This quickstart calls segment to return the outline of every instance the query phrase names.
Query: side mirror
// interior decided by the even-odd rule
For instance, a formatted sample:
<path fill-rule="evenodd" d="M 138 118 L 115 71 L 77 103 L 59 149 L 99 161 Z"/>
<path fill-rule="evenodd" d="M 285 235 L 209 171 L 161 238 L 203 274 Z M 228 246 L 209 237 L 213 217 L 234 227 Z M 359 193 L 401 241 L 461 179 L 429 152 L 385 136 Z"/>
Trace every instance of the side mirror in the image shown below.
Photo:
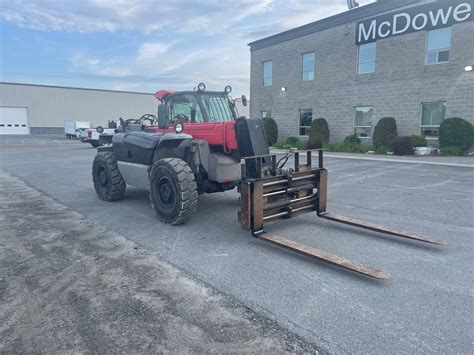
<path fill-rule="evenodd" d="M 243 94 L 241 98 L 242 100 L 242 104 L 243 106 L 247 106 L 247 101 L 248 103 L 247 97 L 244 95 Z"/>
<path fill-rule="evenodd" d="M 164 104 L 160 104 L 158 107 L 158 119 L 157 117 L 158 122 L 158 126 L 160 129 L 164 129 L 168 128 L 169 114 L 168 106 Z"/>

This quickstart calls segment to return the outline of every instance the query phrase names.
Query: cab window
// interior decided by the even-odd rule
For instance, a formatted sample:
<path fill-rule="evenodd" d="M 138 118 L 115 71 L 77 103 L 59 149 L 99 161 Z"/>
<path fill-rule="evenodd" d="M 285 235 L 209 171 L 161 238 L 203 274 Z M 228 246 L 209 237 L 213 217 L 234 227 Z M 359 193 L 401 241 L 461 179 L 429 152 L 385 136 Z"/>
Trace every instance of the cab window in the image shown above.
<path fill-rule="evenodd" d="M 204 122 L 200 107 L 196 99 L 193 95 L 179 95 L 171 98 L 169 102 L 171 116 L 170 117 L 171 121 L 175 122 L 177 118 L 181 117 L 187 122 L 194 122 L 192 123 L 200 122 Z"/>

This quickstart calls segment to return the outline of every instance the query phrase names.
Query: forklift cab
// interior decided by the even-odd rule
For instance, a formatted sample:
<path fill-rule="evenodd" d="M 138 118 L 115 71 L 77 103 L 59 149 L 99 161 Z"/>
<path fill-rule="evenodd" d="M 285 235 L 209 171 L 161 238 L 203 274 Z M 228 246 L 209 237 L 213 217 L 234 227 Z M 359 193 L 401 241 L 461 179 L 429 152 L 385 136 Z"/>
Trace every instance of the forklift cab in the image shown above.
<path fill-rule="evenodd" d="M 202 82 L 195 91 L 173 92 L 165 92 L 162 97 L 158 93 L 154 95 L 162 102 L 159 106 L 158 111 L 158 118 L 161 123 L 160 128 L 165 128 L 165 122 L 174 124 L 178 122 L 184 124 L 191 123 L 208 123 L 233 122 L 239 117 L 234 102 L 230 97 L 231 87 L 227 85 L 223 92 L 213 91 L 205 91 L 205 86 Z M 244 95 L 241 100 L 246 102 Z"/>

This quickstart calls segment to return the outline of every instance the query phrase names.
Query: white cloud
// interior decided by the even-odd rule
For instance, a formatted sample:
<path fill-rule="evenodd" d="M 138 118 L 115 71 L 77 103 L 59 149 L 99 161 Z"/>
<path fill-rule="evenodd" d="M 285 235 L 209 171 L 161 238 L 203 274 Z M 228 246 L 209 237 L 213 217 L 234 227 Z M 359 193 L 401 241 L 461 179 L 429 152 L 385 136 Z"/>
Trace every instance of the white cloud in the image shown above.
<path fill-rule="evenodd" d="M 89 79 L 93 78 L 102 85 L 140 90 L 147 90 L 151 88 L 190 89 L 202 80 L 211 88 L 220 89 L 229 84 L 234 86 L 234 94 L 248 93 L 250 65 L 248 42 L 302 25 L 347 10 L 346 2 L 342 0 L 184 0 L 73 0 L 69 1 L 49 0 L 0 0 L 0 17 L 19 26 L 45 31 L 93 33 L 107 32 L 107 36 L 117 36 L 117 43 L 112 43 L 109 48 L 91 49 L 84 45 L 76 49 L 73 43 L 65 43 L 69 47 L 70 76 L 82 76 Z M 121 45 L 121 41 L 128 41 L 122 53 L 116 49 Z M 372 0 L 360 0 L 361 6 Z"/>
<path fill-rule="evenodd" d="M 115 32 L 121 30 L 131 30 L 149 33 L 164 29 L 187 33 L 195 31 L 203 31 L 209 33 L 226 30 L 234 23 L 244 19 L 253 14 L 265 11 L 271 5 L 271 0 L 261 0 L 221 1 L 217 0 L 199 1 L 186 0 L 182 1 L 166 1 L 152 0 L 148 1 L 136 0 L 99 0 L 77 1 L 37 0 L 11 0 L 2 3 L 1 17 L 20 26 L 38 30 L 80 32 Z"/>
<path fill-rule="evenodd" d="M 150 43 L 152 42 L 146 42 L 141 45 L 138 51 L 138 56 L 137 60 L 142 61 L 146 61 L 152 59 L 157 59 L 158 56 L 163 54 L 167 52 L 168 48 L 171 47 L 172 44 L 171 44 L 156 42 Z"/>

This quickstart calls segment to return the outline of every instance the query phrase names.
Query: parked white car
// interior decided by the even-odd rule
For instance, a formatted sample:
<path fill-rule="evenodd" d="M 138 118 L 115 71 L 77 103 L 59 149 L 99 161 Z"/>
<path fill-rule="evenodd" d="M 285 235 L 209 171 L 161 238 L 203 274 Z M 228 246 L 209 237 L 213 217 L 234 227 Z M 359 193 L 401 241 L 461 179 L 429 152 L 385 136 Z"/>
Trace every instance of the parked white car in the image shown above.
<path fill-rule="evenodd" d="M 67 138 L 79 137 L 84 131 L 86 131 L 92 127 L 91 123 L 90 122 L 82 121 L 65 121 L 64 124 L 64 132 Z"/>
<path fill-rule="evenodd" d="M 107 128 L 98 125 L 96 128 L 89 128 L 82 131 L 78 137 L 83 143 L 89 143 L 95 148 L 100 146 L 104 141 L 107 142 L 111 140 L 111 136 L 118 132 L 138 131 L 142 130 L 147 126 L 151 126 L 157 124 L 157 119 L 155 115 L 151 114 L 144 114 L 138 119 L 123 119 L 108 121 Z M 101 144 L 100 137 L 101 136 L 105 137 Z"/>
<path fill-rule="evenodd" d="M 101 126 L 97 126 L 96 128 L 90 128 L 86 130 L 80 132 L 79 138 L 81 142 L 91 144 L 94 148 L 100 146 L 99 138 L 101 134 L 107 134 L 111 135 L 115 134 L 117 130 L 120 130 L 120 121 L 116 120 L 117 121 L 108 121 L 108 129 Z"/>

